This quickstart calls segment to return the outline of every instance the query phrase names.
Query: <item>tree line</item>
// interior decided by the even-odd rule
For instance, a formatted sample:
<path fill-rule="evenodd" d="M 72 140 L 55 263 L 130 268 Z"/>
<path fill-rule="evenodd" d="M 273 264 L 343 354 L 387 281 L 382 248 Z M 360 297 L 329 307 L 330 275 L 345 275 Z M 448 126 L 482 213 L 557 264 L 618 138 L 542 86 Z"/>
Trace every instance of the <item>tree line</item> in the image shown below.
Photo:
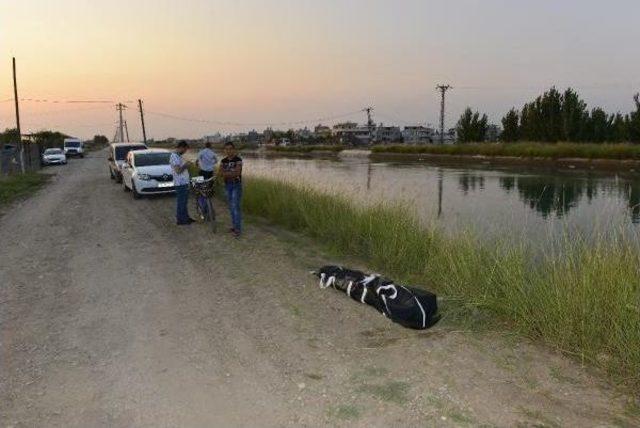
<path fill-rule="evenodd" d="M 627 114 L 617 113 L 610 114 L 599 107 L 589 110 L 587 104 L 580 97 L 576 91 L 570 88 L 561 93 L 553 87 L 534 100 L 525 104 L 520 110 L 513 108 L 502 117 L 502 132 L 499 139 L 504 142 L 530 141 L 549 142 L 577 142 L 606 143 L 625 142 L 640 143 L 640 93 L 633 96 L 635 110 Z M 456 127 L 458 142 L 480 142 L 486 140 L 489 126 L 487 115 L 467 108 L 460 118 Z"/>
<path fill-rule="evenodd" d="M 29 141 L 39 144 L 42 149 L 57 147 L 62 147 L 65 138 L 69 138 L 69 136 L 61 132 L 48 130 L 42 130 L 29 135 Z M 17 145 L 19 139 L 17 129 L 13 128 L 14 129 L 5 129 L 5 131 L 0 133 L 0 146 L 4 147 L 6 145 Z M 93 139 L 87 142 L 98 147 L 109 145 L 109 141 L 107 137 L 102 135 L 95 135 Z"/>

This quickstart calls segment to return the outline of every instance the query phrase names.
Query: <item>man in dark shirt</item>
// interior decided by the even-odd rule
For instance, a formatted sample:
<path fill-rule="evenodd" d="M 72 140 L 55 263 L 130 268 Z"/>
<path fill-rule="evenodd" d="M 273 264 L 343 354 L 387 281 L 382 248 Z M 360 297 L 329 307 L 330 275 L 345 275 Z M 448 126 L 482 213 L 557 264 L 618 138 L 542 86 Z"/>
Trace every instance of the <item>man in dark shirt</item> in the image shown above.
<path fill-rule="evenodd" d="M 221 161 L 218 173 L 223 178 L 229 207 L 232 224 L 231 232 L 234 236 L 239 237 L 241 233 L 242 224 L 241 213 L 242 181 L 242 159 L 237 155 L 235 147 L 233 143 L 227 142 L 224 146 L 225 157 Z"/>

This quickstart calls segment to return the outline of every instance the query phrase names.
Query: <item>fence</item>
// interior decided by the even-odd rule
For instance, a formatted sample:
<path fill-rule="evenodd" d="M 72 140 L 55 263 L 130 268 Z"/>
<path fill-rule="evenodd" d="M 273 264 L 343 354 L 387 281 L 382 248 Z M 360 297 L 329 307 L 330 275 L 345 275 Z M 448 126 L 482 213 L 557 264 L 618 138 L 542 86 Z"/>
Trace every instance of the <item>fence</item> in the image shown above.
<path fill-rule="evenodd" d="M 7 144 L 0 148 L 0 175 L 8 175 L 22 172 L 21 171 L 20 154 L 18 148 L 14 145 Z M 41 152 L 39 144 L 31 143 L 24 143 L 24 152 L 25 170 L 29 172 L 36 171 L 41 168 L 41 159 L 40 161 Z"/>

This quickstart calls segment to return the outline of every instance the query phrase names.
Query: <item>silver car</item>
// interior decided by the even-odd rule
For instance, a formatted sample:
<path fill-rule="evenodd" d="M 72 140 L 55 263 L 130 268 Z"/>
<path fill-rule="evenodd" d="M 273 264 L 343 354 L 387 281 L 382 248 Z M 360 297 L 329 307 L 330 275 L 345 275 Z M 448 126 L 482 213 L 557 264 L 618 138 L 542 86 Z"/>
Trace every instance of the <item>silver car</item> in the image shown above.
<path fill-rule="evenodd" d="M 63 150 L 59 148 L 48 148 L 43 152 L 42 157 L 42 164 L 44 165 L 63 164 L 67 164 L 67 159 L 65 154 Z"/>

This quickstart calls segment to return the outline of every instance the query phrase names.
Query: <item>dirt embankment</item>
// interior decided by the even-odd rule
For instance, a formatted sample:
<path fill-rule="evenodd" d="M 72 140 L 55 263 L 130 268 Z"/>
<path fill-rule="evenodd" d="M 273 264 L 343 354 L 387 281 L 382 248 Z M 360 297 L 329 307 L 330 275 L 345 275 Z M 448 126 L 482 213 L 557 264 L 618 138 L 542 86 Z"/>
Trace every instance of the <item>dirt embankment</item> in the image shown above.
<path fill-rule="evenodd" d="M 239 241 L 225 234 L 211 235 L 205 227 L 177 228 L 173 223 L 173 198 L 155 198 L 136 201 L 109 180 L 102 151 L 63 167 L 45 190 L 10 209 L 0 220 L 0 426 L 363 426 L 580 426 L 637 425 L 640 413 L 631 399 L 566 359 L 514 337 L 466 331 L 446 319 L 427 333 L 405 330 L 333 291 L 320 291 L 307 271 L 330 261 L 313 244 L 297 236 L 254 222 Z M 227 213 L 220 207 L 220 216 L 227 226 Z"/>
<path fill-rule="evenodd" d="M 418 153 L 399 153 L 373 152 L 369 156 L 375 160 L 393 159 L 400 160 L 426 161 L 455 163 L 461 165 L 474 165 L 474 164 L 516 166 L 519 165 L 533 167 L 537 167 L 559 169 L 571 169 L 590 170 L 636 172 L 640 172 L 640 160 L 628 159 L 597 159 L 575 158 L 553 158 L 531 157 L 495 156 L 473 155 L 456 155 L 440 154 Z"/>

